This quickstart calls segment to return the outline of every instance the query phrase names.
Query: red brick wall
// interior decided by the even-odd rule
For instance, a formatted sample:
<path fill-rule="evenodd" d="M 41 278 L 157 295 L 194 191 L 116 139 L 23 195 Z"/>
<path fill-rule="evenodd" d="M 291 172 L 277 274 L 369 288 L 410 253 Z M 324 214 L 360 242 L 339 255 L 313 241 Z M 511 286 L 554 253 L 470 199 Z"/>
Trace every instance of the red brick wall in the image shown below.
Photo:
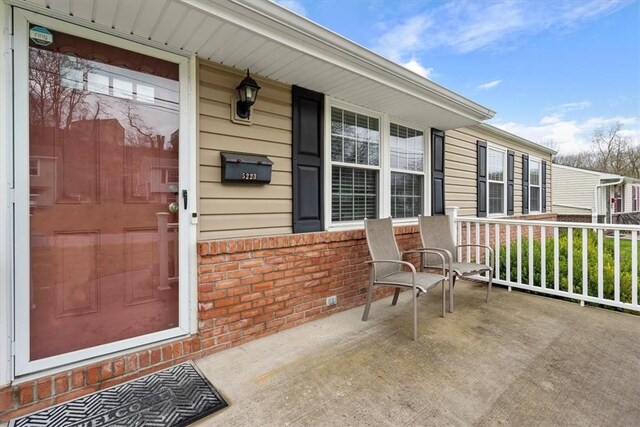
<path fill-rule="evenodd" d="M 567 222 L 575 222 L 592 223 L 592 215 L 588 214 L 558 214 L 558 221 Z M 605 217 L 604 215 L 598 215 L 598 223 L 604 223 Z"/>
<path fill-rule="evenodd" d="M 315 233 L 219 242 L 204 242 L 199 244 L 199 330 L 206 348 L 223 349 L 324 317 L 333 312 L 345 310 L 364 304 L 368 272 L 365 262 L 369 257 L 363 230 Z M 403 226 L 395 229 L 400 250 L 421 246 L 417 226 Z M 337 306 L 326 306 L 326 297 L 337 295 Z M 389 294 L 389 290 L 377 290 L 377 298 Z"/>
<path fill-rule="evenodd" d="M 313 233 L 259 238 L 198 243 L 198 334 L 189 337 L 55 374 L 46 376 L 0 389 L 0 422 L 127 381 L 190 359 L 195 359 L 341 311 L 361 305 L 365 303 L 368 268 L 364 263 L 369 257 L 363 230 Z M 394 229 L 400 250 L 419 247 L 420 242 L 417 226 L 402 226 Z M 337 306 L 326 307 L 326 296 L 337 295 Z M 376 298 L 391 295 L 392 289 L 377 289 Z"/>

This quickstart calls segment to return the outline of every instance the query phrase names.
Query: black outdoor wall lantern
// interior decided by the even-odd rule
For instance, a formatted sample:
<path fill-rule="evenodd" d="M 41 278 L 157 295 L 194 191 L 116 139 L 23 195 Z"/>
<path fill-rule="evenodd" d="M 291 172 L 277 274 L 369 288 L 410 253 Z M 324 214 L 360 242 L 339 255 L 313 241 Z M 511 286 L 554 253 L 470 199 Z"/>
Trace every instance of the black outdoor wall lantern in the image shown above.
<path fill-rule="evenodd" d="M 236 89 L 238 91 L 239 99 L 236 106 L 236 112 L 239 117 L 243 119 L 249 119 L 250 115 L 250 109 L 257 99 L 257 94 L 260 89 L 260 87 L 253 78 L 250 77 L 248 68 L 247 70 L 247 76 L 244 78 Z"/>

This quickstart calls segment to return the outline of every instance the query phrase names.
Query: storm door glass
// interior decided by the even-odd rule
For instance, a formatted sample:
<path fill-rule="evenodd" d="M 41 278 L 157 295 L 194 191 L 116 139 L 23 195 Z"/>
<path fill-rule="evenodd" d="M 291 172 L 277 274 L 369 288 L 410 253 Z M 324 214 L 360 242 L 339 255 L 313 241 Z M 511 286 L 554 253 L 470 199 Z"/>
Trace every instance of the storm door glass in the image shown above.
<path fill-rule="evenodd" d="M 178 156 L 179 96 L 178 65 L 151 57 L 47 29 L 51 37 L 45 41 L 32 37 L 29 49 L 29 112 L 30 241 L 30 360 L 36 360 L 178 327 Z"/>

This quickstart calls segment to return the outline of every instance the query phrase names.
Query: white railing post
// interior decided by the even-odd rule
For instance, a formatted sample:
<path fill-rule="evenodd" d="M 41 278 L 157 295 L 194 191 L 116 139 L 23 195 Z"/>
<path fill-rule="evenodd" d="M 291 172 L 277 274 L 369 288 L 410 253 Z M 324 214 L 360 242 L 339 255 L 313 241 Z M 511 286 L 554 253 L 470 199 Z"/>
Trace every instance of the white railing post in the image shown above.
<path fill-rule="evenodd" d="M 458 207 L 448 207 L 444 209 L 446 214 L 450 219 L 450 229 L 453 240 L 455 245 L 461 244 L 457 240 L 458 235 L 457 230 L 458 224 L 457 226 Z"/>
<path fill-rule="evenodd" d="M 512 288 L 531 290 L 558 297 L 579 300 L 581 305 L 590 304 L 599 304 L 640 313 L 638 277 L 640 273 L 637 260 L 640 226 L 623 224 L 600 224 L 491 218 L 459 218 L 453 233 L 459 243 L 488 243 L 495 248 L 494 253 L 496 257 L 494 283 Z M 480 249 L 467 247 L 466 261 L 481 262 Z M 535 246 L 540 243 L 539 268 Z M 539 283 L 534 280 L 535 273 L 542 275 Z M 528 267 L 528 273 L 525 277 L 523 269 Z M 501 263 L 501 255 L 505 256 L 505 262 Z M 503 270 L 507 278 L 501 279 Z M 581 280 L 582 290 L 577 289 Z M 565 258 L 568 266 L 563 265 Z M 628 262 L 630 256 L 633 262 Z"/>

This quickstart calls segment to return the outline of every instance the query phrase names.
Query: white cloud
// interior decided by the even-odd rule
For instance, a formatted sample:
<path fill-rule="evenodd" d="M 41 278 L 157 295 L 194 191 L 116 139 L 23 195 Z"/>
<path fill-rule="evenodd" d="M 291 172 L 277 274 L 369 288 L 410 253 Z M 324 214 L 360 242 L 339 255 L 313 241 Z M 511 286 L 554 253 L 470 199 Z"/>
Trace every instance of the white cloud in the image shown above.
<path fill-rule="evenodd" d="M 392 26 L 378 38 L 376 46 L 374 50 L 394 61 L 399 61 L 410 52 L 419 48 L 427 34 L 433 23 L 427 15 L 419 15 L 410 18 L 400 24 Z"/>
<path fill-rule="evenodd" d="M 409 18 L 402 21 L 388 21 L 378 23 L 377 28 L 385 29 L 372 48 L 386 57 L 398 62 L 404 62 L 418 53 L 438 48 L 443 48 L 459 53 L 465 53 L 485 49 L 495 50 L 512 48 L 528 36 L 547 30 L 562 31 L 571 31 L 580 25 L 616 11 L 631 3 L 626 0 L 614 1 L 592 0 L 579 1 L 571 0 L 543 1 L 480 1 L 454 0 L 434 9 L 424 12 L 419 11 Z"/>
<path fill-rule="evenodd" d="M 476 88 L 482 90 L 486 90 L 491 89 L 496 87 L 502 83 L 502 81 L 501 79 L 497 79 L 497 80 L 490 81 L 486 83 L 481 84 Z"/>
<path fill-rule="evenodd" d="M 401 64 L 408 69 L 419 75 L 426 78 L 430 78 L 430 77 L 433 72 L 433 67 L 426 68 L 422 65 L 415 59 L 411 59 L 411 60 L 405 63 Z"/>
<path fill-rule="evenodd" d="M 581 101 L 579 102 L 574 102 L 566 103 L 555 106 L 550 107 L 546 109 L 557 113 L 555 114 L 563 115 L 568 112 L 572 111 L 581 110 L 588 108 L 592 105 L 590 101 Z"/>
<path fill-rule="evenodd" d="M 307 12 L 305 8 L 299 1 L 295 0 L 270 0 L 283 7 L 288 9 L 293 12 L 305 17 L 307 16 Z"/>
<path fill-rule="evenodd" d="M 594 117 L 582 120 L 567 120 L 558 115 L 544 116 L 537 125 L 528 125 L 514 122 L 500 123 L 491 123 L 497 127 L 535 142 L 552 147 L 562 154 L 582 152 L 589 148 L 589 139 L 593 131 L 600 127 L 606 127 L 616 122 L 621 122 L 625 127 L 621 134 L 631 136 L 637 139 L 640 135 L 639 121 L 634 117 L 615 116 L 611 117 Z"/>

